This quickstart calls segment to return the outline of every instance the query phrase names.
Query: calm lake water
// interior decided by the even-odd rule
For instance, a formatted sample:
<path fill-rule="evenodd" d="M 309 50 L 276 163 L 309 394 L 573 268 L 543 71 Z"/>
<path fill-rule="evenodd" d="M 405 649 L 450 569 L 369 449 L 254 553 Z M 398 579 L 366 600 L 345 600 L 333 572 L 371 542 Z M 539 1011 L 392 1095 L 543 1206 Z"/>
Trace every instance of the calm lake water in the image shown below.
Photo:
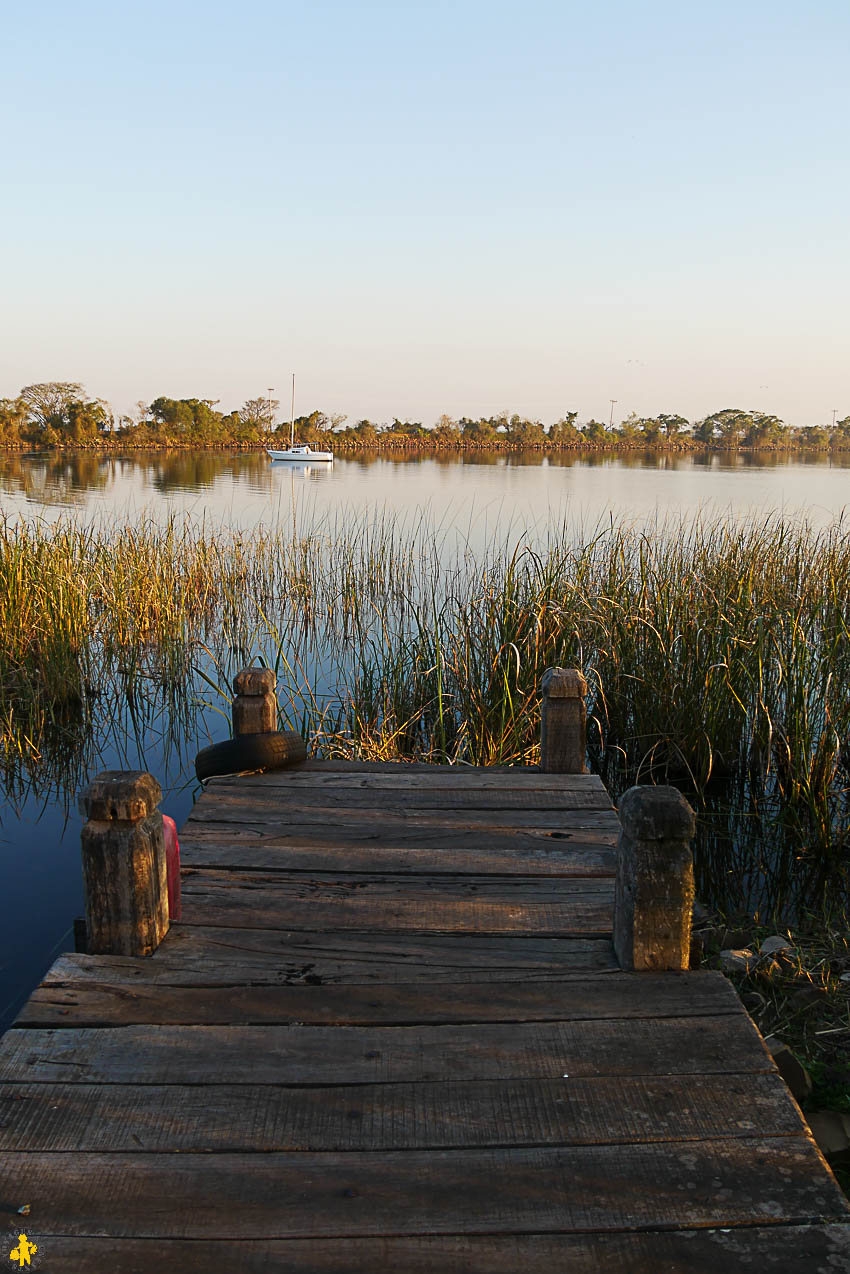
<path fill-rule="evenodd" d="M 850 490 L 850 454 L 839 459 L 817 454 L 805 462 L 747 456 L 593 456 L 589 458 L 479 455 L 456 459 L 338 459 L 333 466 L 294 466 L 270 463 L 263 453 L 235 454 L 204 452 L 120 457 L 74 456 L 0 457 L 0 506 L 7 516 L 54 519 L 72 513 L 85 520 L 97 517 L 125 519 L 183 517 L 246 528 L 296 517 L 305 521 L 386 510 L 409 518 L 426 508 L 433 526 L 455 528 L 474 544 L 490 534 L 528 533 L 567 521 L 591 526 L 610 512 L 639 520 L 691 512 L 696 508 L 737 516 L 768 509 L 803 514 L 816 524 L 831 520 L 847 503 Z"/>
<path fill-rule="evenodd" d="M 611 516 L 640 523 L 692 517 L 695 512 L 744 518 L 779 511 L 820 525 L 833 521 L 850 502 L 850 457 L 837 461 L 821 455 L 804 462 L 734 457 L 593 457 L 485 456 L 448 460 L 339 460 L 330 468 L 297 468 L 270 464 L 264 454 L 205 453 L 133 456 L 16 456 L 0 458 L 0 509 L 7 518 L 117 522 L 176 519 L 245 529 L 278 523 L 299 528 L 394 513 L 407 525 L 473 552 L 508 539 L 539 540 L 561 527 L 589 530 Z M 6 792 L 0 831 L 0 894 L 5 900 L 0 957 L 0 1030 L 60 950 L 72 949 L 71 925 L 83 909 L 76 791 L 86 777 L 104 768 L 145 768 L 157 775 L 164 789 L 163 810 L 183 822 L 197 793 L 192 760 L 199 747 L 229 734 L 226 717 L 213 709 L 199 711 L 188 734 L 164 738 L 159 720 L 140 720 L 134 732 L 102 730 L 75 777 L 39 791 Z"/>

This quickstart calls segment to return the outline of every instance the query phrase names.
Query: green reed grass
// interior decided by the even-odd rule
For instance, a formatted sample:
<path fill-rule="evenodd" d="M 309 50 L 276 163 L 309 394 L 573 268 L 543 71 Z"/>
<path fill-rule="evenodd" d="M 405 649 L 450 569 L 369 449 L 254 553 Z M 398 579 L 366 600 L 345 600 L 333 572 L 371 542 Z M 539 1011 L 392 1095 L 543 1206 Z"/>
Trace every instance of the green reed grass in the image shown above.
<path fill-rule="evenodd" d="M 631 781 L 681 781 L 702 811 L 704 864 L 733 878 L 741 898 L 768 874 L 764 845 L 774 844 L 769 907 L 782 907 L 796 891 L 825 895 L 843 873 L 848 841 L 848 763 L 850 759 L 850 544 L 842 521 L 822 531 L 777 516 L 744 522 L 696 519 L 641 528 L 612 521 L 587 533 L 564 526 L 541 542 L 501 543 L 478 555 L 428 525 L 381 518 L 241 532 L 198 526 L 0 522 L 0 736 L 9 766 L 44 767 L 107 716 L 131 726 L 157 703 L 187 733 L 197 699 L 226 706 L 229 682 L 239 665 L 256 658 L 277 670 L 283 719 L 308 736 L 318 754 L 476 764 L 534 763 L 539 755 L 539 692 L 543 669 L 554 664 L 581 667 L 589 681 L 589 757 L 615 794 Z M 723 816 L 713 805 L 718 782 L 724 784 Z"/>

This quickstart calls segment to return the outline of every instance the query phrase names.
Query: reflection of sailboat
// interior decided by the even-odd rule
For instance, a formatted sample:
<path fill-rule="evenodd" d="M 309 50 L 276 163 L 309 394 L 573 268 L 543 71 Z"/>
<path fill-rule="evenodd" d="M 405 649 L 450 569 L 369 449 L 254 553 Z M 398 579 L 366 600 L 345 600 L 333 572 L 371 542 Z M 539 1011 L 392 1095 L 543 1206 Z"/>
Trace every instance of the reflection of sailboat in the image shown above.
<path fill-rule="evenodd" d="M 321 464 L 315 465 L 303 464 L 293 465 L 290 471 L 293 483 L 296 475 L 301 480 L 308 480 L 312 478 L 316 478 L 320 475 L 327 476 L 329 472 L 329 468 L 327 464 Z"/>
<path fill-rule="evenodd" d="M 294 441 L 294 387 L 295 377 L 293 372 L 292 379 L 292 395 L 290 445 L 288 449 L 276 449 L 266 448 L 268 454 L 272 461 L 282 461 L 301 464 L 326 463 L 333 463 L 333 453 L 329 451 L 312 450 L 309 445 L 303 444 L 296 445 Z"/>

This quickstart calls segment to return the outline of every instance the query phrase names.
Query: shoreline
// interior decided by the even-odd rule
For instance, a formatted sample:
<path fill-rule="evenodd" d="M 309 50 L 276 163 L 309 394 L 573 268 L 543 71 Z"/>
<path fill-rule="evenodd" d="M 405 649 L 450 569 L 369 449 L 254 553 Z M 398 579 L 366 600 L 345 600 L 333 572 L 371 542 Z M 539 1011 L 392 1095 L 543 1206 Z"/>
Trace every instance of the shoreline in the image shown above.
<path fill-rule="evenodd" d="M 556 456 L 655 456 L 662 457 L 751 456 L 782 457 L 850 455 L 850 440 L 843 446 L 830 445 L 820 446 L 731 447 L 700 443 L 692 445 L 564 444 L 526 444 L 457 442 L 450 445 L 417 440 L 406 443 L 396 439 L 364 443 L 346 440 L 335 434 L 322 439 L 322 443 L 330 443 L 336 456 L 387 456 L 460 458 L 466 455 L 536 455 L 541 457 Z M 67 454 L 151 454 L 195 452 L 261 454 L 266 451 L 269 442 L 232 440 L 212 442 L 196 440 L 138 441 L 101 438 L 90 442 L 72 442 L 43 446 L 30 443 L 0 442 L 0 453 L 12 456 L 47 456 Z"/>

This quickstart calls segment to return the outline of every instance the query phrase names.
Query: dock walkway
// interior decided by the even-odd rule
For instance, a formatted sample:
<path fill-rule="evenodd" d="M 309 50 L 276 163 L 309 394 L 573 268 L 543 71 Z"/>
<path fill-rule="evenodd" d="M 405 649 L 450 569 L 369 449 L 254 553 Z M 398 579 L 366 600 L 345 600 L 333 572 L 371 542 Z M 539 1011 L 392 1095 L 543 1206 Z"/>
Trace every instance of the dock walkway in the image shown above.
<path fill-rule="evenodd" d="M 617 968 L 611 937 L 617 817 L 597 777 L 535 771 L 309 762 L 297 770 L 213 781 L 182 830 L 183 916 L 150 959 L 66 954 L 55 963 L 0 1045 L 0 1198 L 8 1234 L 25 1224 L 45 1271 L 333 1274 L 502 1274 L 536 1270 L 581 1274 L 814 1274 L 850 1270 L 850 1210 L 728 980 L 716 973 L 624 973 Z"/>

